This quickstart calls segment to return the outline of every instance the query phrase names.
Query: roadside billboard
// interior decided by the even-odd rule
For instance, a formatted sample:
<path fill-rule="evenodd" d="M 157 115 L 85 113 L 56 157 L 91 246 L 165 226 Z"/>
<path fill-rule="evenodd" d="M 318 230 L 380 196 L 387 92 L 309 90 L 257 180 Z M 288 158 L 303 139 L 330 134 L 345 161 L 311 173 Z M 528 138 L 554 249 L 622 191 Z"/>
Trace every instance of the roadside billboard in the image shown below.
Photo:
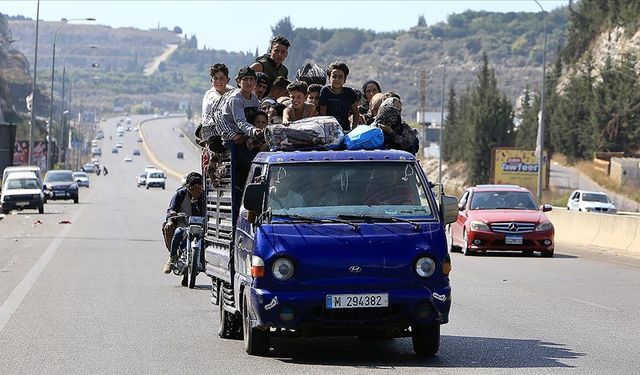
<path fill-rule="evenodd" d="M 13 165 L 19 166 L 20 165 L 29 165 L 28 161 L 29 145 L 29 140 L 16 140 L 15 142 L 13 158 Z M 37 165 L 43 170 L 47 170 L 47 143 L 43 141 L 39 141 L 34 143 L 33 154 L 33 165 Z"/>
<path fill-rule="evenodd" d="M 525 187 L 535 193 L 537 189 L 538 163 L 538 159 L 534 150 L 528 149 L 504 148 L 494 148 L 492 151 L 491 182 L 495 184 L 513 184 Z M 548 175 L 549 163 L 546 152 L 543 153 L 543 189 L 548 188 Z"/>

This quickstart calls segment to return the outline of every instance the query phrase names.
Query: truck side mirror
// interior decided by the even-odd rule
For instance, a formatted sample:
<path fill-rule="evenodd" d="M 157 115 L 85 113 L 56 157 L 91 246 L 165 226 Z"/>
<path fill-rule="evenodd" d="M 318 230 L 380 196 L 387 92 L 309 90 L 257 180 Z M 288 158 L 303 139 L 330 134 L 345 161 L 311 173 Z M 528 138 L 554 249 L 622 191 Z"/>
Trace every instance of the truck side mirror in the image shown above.
<path fill-rule="evenodd" d="M 440 208 L 442 212 L 442 216 L 445 224 L 449 224 L 454 222 L 457 220 L 459 208 L 458 207 L 458 202 L 456 197 L 447 195 L 442 195 L 440 198 Z"/>
<path fill-rule="evenodd" d="M 247 185 L 244 194 L 243 205 L 246 210 L 252 211 L 258 214 L 262 213 L 264 199 L 266 194 L 267 189 L 267 185 L 263 183 L 252 183 Z"/>

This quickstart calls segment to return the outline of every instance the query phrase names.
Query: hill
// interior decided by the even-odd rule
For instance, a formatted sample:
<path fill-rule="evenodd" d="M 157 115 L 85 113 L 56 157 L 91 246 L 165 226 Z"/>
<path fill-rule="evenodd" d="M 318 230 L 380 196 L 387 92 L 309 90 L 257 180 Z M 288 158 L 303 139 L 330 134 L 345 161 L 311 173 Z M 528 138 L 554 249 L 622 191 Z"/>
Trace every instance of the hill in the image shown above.
<path fill-rule="evenodd" d="M 441 65 L 447 66 L 447 84 L 462 90 L 476 79 L 476 67 L 481 64 L 483 51 L 487 51 L 490 62 L 495 66 L 499 85 L 514 102 L 525 87 L 538 88 L 541 76 L 543 33 L 543 13 L 499 13 L 467 11 L 449 16 L 448 21 L 429 26 L 416 14 L 416 26 L 408 30 L 386 33 L 355 29 L 326 29 L 296 28 L 288 16 L 273 27 L 275 33 L 287 35 L 293 43 L 287 62 L 291 77 L 306 60 L 326 65 L 337 58 L 346 61 L 352 70 L 347 84 L 359 88 L 366 79 L 377 79 L 385 90 L 394 90 L 402 95 L 408 119 L 414 119 L 420 96 L 417 78 L 421 70 L 427 73 L 426 110 L 440 109 Z M 82 98 L 85 105 L 95 106 L 104 111 L 111 109 L 116 101 L 130 106 L 143 103 L 159 108 L 175 109 L 180 101 L 197 107 L 202 93 L 209 85 L 207 71 L 210 64 L 220 61 L 228 64 L 232 72 L 254 60 L 256 53 L 198 49 L 197 37 L 182 35 L 179 26 L 173 29 L 141 30 L 130 28 L 116 28 L 87 24 L 66 24 L 58 36 L 56 63 L 56 88 L 61 88 L 61 68 L 63 57 L 71 46 L 98 45 L 98 50 L 78 49 L 68 56 L 66 66 L 72 81 L 73 94 Z M 38 83 L 46 88 L 50 81 L 52 36 L 61 22 L 41 22 L 38 61 Z M 34 21 L 14 16 L 8 23 L 17 41 L 14 47 L 33 60 Z M 548 61 L 552 60 L 563 39 L 568 11 L 563 7 L 548 14 Z M 143 76 L 144 67 L 163 53 L 169 43 L 179 45 L 167 60 L 160 63 L 156 72 L 149 76 Z M 92 63 L 99 63 L 99 69 L 91 69 Z"/>

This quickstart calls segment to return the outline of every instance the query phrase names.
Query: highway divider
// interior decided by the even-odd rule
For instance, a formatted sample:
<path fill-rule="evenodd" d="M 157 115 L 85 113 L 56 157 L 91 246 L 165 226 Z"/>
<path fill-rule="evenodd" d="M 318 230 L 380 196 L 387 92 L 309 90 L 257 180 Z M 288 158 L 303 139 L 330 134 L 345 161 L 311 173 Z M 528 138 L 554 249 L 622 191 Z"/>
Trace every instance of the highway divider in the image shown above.
<path fill-rule="evenodd" d="M 554 226 L 556 242 L 568 242 L 576 244 L 609 248 L 640 255 L 640 217 L 627 215 L 614 215 L 572 211 L 566 210 L 566 208 L 555 208 L 547 214 Z"/>

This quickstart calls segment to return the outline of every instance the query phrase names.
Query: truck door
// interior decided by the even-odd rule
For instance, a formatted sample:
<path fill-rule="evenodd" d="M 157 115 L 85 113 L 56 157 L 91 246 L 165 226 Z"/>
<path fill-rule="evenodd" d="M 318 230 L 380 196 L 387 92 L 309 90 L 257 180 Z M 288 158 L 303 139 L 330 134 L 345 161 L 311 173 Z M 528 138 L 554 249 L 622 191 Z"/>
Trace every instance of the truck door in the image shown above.
<path fill-rule="evenodd" d="M 241 204 L 236 226 L 235 241 L 235 258 L 236 272 L 243 276 L 250 276 L 250 269 L 247 269 L 247 265 L 251 263 L 251 257 L 253 252 L 255 236 L 254 223 L 254 218 L 250 216 L 249 211 L 245 209 Z M 247 180 L 247 184 L 260 182 L 265 180 L 267 168 L 260 164 L 253 164 L 249 172 Z"/>

